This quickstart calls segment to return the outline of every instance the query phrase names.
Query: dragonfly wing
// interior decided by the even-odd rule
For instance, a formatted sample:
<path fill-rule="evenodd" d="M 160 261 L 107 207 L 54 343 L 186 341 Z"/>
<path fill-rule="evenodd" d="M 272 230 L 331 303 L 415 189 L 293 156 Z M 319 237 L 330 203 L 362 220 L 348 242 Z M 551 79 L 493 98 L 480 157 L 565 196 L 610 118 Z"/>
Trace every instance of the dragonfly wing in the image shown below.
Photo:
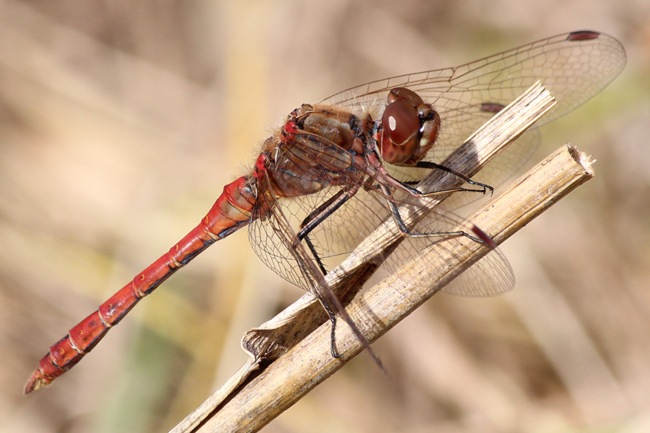
<path fill-rule="evenodd" d="M 502 184 L 530 159 L 541 141 L 541 132 L 537 129 L 529 129 L 509 145 L 505 148 L 477 173 L 471 177 L 473 181 L 489 185 L 495 188 Z M 450 196 L 445 202 L 445 209 L 454 210 L 459 208 L 483 197 L 482 195 L 475 192 L 458 192 Z M 417 181 L 423 178 L 428 174 L 427 170 L 417 174 Z M 481 123 L 476 129 L 483 125 Z M 467 122 L 472 124 L 475 122 Z"/>
<path fill-rule="evenodd" d="M 425 237 L 406 237 L 388 258 L 385 265 L 390 272 L 394 272 L 398 267 L 407 262 L 428 280 L 435 281 L 438 276 L 439 269 L 432 269 L 427 261 L 419 258 L 426 252 L 434 253 L 444 260 L 454 259 L 458 253 L 458 248 L 474 248 L 480 246 L 480 242 L 472 241 L 461 236 L 449 236 L 449 232 L 456 232 L 461 231 L 472 236 L 474 224 L 451 212 L 440 205 L 434 209 L 425 211 L 423 217 L 409 227 L 410 232 L 417 235 L 430 234 Z M 511 266 L 499 249 L 495 248 L 441 289 L 443 292 L 460 296 L 481 297 L 498 295 L 511 290 L 514 286 L 514 276 Z M 413 204 L 408 206 L 418 207 Z M 401 209 L 405 209 L 403 203 Z"/>
<path fill-rule="evenodd" d="M 571 32 L 544 39 L 459 66 L 393 77 L 375 81 L 342 91 L 327 98 L 321 102 L 358 110 L 377 101 L 383 105 L 391 88 L 406 87 L 416 92 L 427 102 L 432 103 L 439 112 L 444 122 L 447 111 L 452 122 L 459 122 L 464 116 L 458 112 L 464 112 L 467 106 L 483 107 L 487 103 L 507 105 L 520 95 L 538 80 L 550 91 L 558 103 L 542 120 L 538 126 L 562 116 L 585 102 L 599 92 L 621 72 L 626 62 L 625 50 L 618 40 L 606 34 L 594 32 Z"/>
<path fill-rule="evenodd" d="M 268 205 L 278 209 L 283 215 L 292 232 L 299 233 L 305 221 L 337 194 L 346 190 L 358 189 L 357 193 L 344 203 L 334 212 L 329 215 L 309 233 L 309 239 L 319 257 L 329 270 L 339 263 L 345 254 L 353 250 L 360 242 L 390 215 L 384 201 L 362 188 L 357 188 L 364 185 L 364 177 L 353 171 L 331 172 L 317 162 L 323 160 L 344 162 L 349 159 L 349 153 L 339 147 L 325 146 L 317 150 L 301 145 L 296 139 L 291 145 L 278 147 L 275 160 L 291 161 L 291 164 L 282 162 L 271 169 L 278 192 L 274 200 L 267 200 Z M 265 217 L 265 212 L 260 208 L 260 217 L 254 220 L 249 228 L 249 236 L 252 247 L 263 262 L 275 272 L 288 281 L 306 290 L 310 290 L 303 277 L 295 271 L 297 264 L 290 245 L 285 243 L 286 234 Z M 315 184 L 323 186 L 310 194 L 290 195 L 298 188 L 297 184 L 310 186 Z M 318 136 L 310 136 L 310 139 L 327 144 L 327 140 Z M 316 260 L 311 251 L 309 251 L 312 260 Z"/>
<path fill-rule="evenodd" d="M 545 39 L 459 66 L 399 76 L 372 82 L 340 92 L 322 101 L 357 111 L 370 111 L 376 120 L 384 111 L 387 93 L 394 87 L 407 87 L 422 97 L 425 102 L 431 103 L 441 116 L 442 126 L 436 143 L 425 159 L 439 163 L 502 107 L 509 104 L 538 80 L 547 88 L 558 102 L 535 126 L 539 126 L 571 111 L 598 93 L 622 71 L 626 62 L 625 50 L 616 39 L 606 34 L 593 32 L 571 32 Z M 529 130 L 491 164 L 491 168 L 483 172 L 476 180 L 496 187 L 524 164 L 535 150 L 539 142 L 539 134 Z M 392 172 L 400 180 L 420 180 L 424 174 L 419 170 L 398 168 Z M 459 205 L 467 201 L 457 198 Z"/>
<path fill-rule="evenodd" d="M 317 160 L 344 162 L 350 155 L 342 149 L 334 147 L 313 147 L 301 146 L 299 140 L 295 140 L 291 145 L 279 147 L 276 154 L 278 160 L 289 161 L 300 168 L 293 167 L 287 163 L 270 168 L 277 193 L 269 187 L 258 192 L 258 209 L 249 228 L 249 236 L 252 247 L 263 262 L 284 279 L 312 293 L 317 282 L 304 264 L 308 260 L 312 263 L 324 262 L 327 269 L 331 269 L 341 261 L 378 227 L 387 221 L 394 222 L 394 217 L 388 204 L 389 200 L 399 206 L 415 208 L 422 216 L 412 228 L 412 232 L 434 234 L 424 238 L 404 238 L 393 254 L 389 256 L 387 268 L 391 271 L 410 260 L 417 260 L 424 249 L 446 238 L 445 234 L 460 227 L 466 233 L 472 233 L 472 224 L 451 212 L 441 208 L 425 209 L 422 202 L 404 191 L 392 190 L 389 198 L 374 181 L 365 181 L 363 176 L 353 170 L 336 173 L 327 172 L 326 167 L 318 165 Z M 493 251 L 443 291 L 471 296 L 484 296 L 501 293 L 510 289 L 513 284 L 512 272 L 506 259 L 497 251 Z M 308 234 L 314 249 L 308 248 L 305 241 L 298 242 L 305 257 L 296 255 L 296 237 L 306 219 L 316 210 L 339 192 L 363 184 L 354 196 L 327 217 Z M 319 182 L 325 187 L 315 192 L 291 197 L 281 196 L 297 188 L 294 181 L 310 185 Z M 310 139 L 329 143 L 325 138 L 310 135 Z M 288 173 L 284 182 L 277 179 Z M 447 254 L 442 243 L 440 253 Z M 423 271 L 427 270 L 426 263 L 422 263 Z M 294 170 L 300 170 L 300 176 L 295 175 Z"/>
<path fill-rule="evenodd" d="M 361 344 L 370 354 L 379 367 L 383 369 L 381 362 L 371 348 L 369 343 L 363 335 L 327 283 L 317 264 L 305 247 L 302 242 L 298 241 L 297 233 L 292 229 L 290 220 L 285 215 L 282 208 L 278 203 L 278 197 L 274 194 L 271 181 L 267 173 L 258 179 L 258 199 L 259 203 L 257 216 L 263 220 L 264 224 L 255 224 L 255 228 L 248 233 L 254 233 L 262 229 L 271 235 L 266 238 L 279 242 L 275 247 L 275 253 L 279 252 L 278 262 L 285 266 L 279 271 L 297 281 L 296 285 L 305 289 L 316 296 L 329 313 L 334 313 L 346 322 Z M 293 270 L 286 270 L 289 265 Z M 276 272 L 280 269 L 273 268 Z"/>

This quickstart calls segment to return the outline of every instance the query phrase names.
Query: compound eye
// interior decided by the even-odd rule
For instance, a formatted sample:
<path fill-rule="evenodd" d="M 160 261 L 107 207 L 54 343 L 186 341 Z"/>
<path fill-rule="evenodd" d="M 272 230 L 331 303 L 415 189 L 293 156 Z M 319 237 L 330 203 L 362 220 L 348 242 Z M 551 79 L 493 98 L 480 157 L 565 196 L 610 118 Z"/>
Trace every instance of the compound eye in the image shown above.
<path fill-rule="evenodd" d="M 410 103 L 402 100 L 398 100 L 388 105 L 385 110 L 382 119 L 382 124 L 390 139 L 396 145 L 403 145 L 416 135 L 420 128 L 420 122 L 416 108 Z"/>
<path fill-rule="evenodd" d="M 424 104 L 424 102 L 418 94 L 411 90 L 407 88 L 402 87 L 392 88 L 387 97 L 387 101 L 389 104 L 399 100 L 408 102 L 414 106 L 418 106 Z"/>

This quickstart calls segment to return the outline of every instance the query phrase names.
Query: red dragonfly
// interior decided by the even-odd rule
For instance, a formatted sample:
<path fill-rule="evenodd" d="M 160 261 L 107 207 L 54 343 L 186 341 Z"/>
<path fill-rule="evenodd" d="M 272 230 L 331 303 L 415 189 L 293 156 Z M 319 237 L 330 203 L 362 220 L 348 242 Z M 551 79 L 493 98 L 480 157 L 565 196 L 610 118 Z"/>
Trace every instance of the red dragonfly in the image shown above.
<path fill-rule="evenodd" d="M 316 295 L 331 317 L 333 331 L 337 315 L 349 324 L 366 349 L 370 347 L 324 280 L 328 259 L 348 253 L 382 222 L 393 218 L 405 240 L 388 259 L 389 268 L 415 256 L 436 237 L 464 236 L 494 248 L 493 240 L 479 228 L 444 209 L 427 210 L 427 215 L 416 224 L 406 224 L 400 211 L 402 205 L 425 209 L 421 202 L 440 193 L 454 193 L 444 205 L 450 209 L 492 189 L 519 168 L 535 150 L 540 138 L 535 130 L 528 132 L 473 179 L 444 167 L 439 163 L 489 118 L 539 80 L 559 102 L 542 121 L 547 122 L 569 112 L 599 92 L 621 72 L 627 60 L 623 46 L 613 37 L 593 31 L 578 31 L 555 36 L 456 67 L 399 76 L 372 82 L 341 92 L 314 104 L 305 104 L 291 113 L 282 128 L 265 141 L 252 171 L 229 184 L 197 227 L 71 330 L 42 359 L 24 389 L 25 394 L 43 387 L 73 367 L 135 304 L 213 243 L 248 225 L 251 245 L 262 261 L 284 279 Z M 459 295 L 480 296 L 502 293 L 514 286 L 512 272 L 504 257 L 499 254 L 485 265 L 476 264 L 474 274 L 442 290 Z M 441 170 L 463 182 L 459 188 L 421 192 L 415 186 L 431 170 Z M 466 229 L 453 231 L 460 222 Z M 337 355 L 332 339 L 332 356 Z"/>

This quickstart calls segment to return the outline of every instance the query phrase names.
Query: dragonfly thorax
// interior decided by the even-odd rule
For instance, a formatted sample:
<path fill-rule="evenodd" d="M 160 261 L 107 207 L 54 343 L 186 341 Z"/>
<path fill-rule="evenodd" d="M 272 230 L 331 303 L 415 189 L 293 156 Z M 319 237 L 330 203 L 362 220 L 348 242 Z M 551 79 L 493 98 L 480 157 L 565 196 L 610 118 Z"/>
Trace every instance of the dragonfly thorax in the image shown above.
<path fill-rule="evenodd" d="M 359 141 L 359 137 L 363 134 L 362 127 L 362 123 L 357 116 L 346 110 L 342 110 L 332 106 L 320 104 L 303 104 L 299 109 L 295 110 L 290 117 L 294 118 L 297 125 L 300 129 L 306 133 L 316 135 L 333 143 L 343 149 L 358 154 L 362 153 L 362 145 Z"/>

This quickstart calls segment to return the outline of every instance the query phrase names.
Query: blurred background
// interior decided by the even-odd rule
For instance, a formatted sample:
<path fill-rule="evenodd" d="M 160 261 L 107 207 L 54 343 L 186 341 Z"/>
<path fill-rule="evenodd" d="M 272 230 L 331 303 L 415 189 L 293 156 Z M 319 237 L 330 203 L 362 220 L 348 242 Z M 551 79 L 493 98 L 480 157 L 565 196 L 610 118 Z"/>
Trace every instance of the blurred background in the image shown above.
<path fill-rule="evenodd" d="M 0 432 L 160 432 L 172 428 L 246 361 L 238 342 L 246 330 L 265 321 L 303 294 L 266 269 L 252 252 L 244 230 L 215 245 L 144 301 L 80 365 L 46 389 L 23 398 L 22 387 L 48 347 L 197 224 L 227 183 L 244 173 L 254 160 L 259 144 L 293 108 L 361 83 L 393 75 L 456 65 L 562 32 L 589 28 L 615 35 L 627 49 L 628 63 L 622 75 L 591 102 L 543 129 L 544 141 L 529 166 L 568 141 L 596 158 L 596 176 L 503 245 L 517 275 L 516 291 L 496 298 L 468 299 L 439 294 L 374 345 L 392 378 L 387 378 L 364 353 L 266 427 L 266 432 L 650 432 L 650 247 L 650 3 L 644 0 L 514 0 L 290 1 L 4 1 L 0 5 L 0 352 Z"/>

